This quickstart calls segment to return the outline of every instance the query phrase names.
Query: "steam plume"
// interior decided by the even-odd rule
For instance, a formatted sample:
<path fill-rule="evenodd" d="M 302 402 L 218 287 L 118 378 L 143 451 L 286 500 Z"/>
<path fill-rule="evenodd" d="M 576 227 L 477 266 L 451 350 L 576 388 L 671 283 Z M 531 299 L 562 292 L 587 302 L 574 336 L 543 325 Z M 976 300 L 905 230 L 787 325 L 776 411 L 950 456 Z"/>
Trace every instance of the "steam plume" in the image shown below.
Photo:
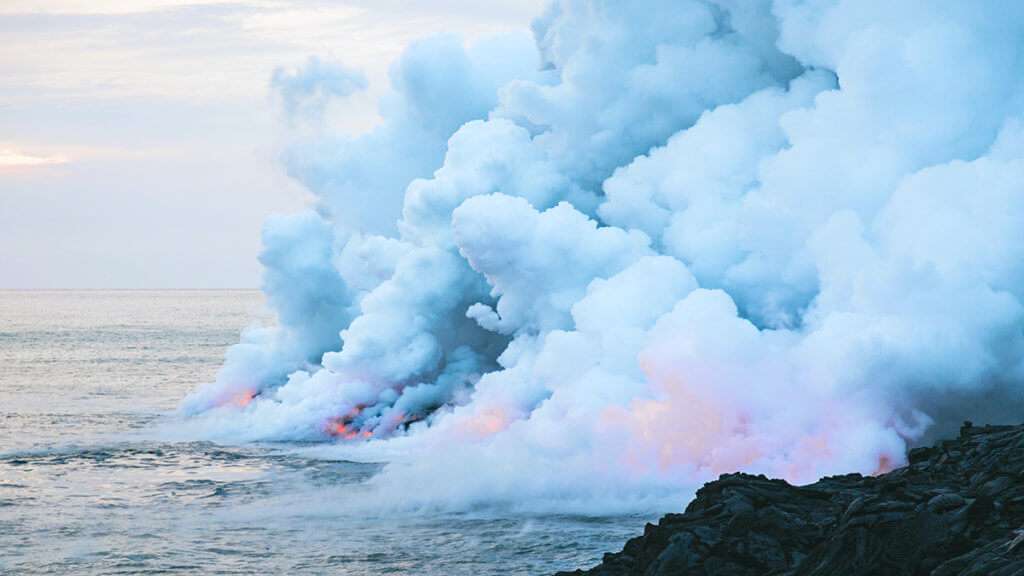
<path fill-rule="evenodd" d="M 265 291 L 281 322 L 273 329 L 252 329 L 230 352 L 218 379 L 189 396 L 182 406 L 205 435 L 233 439 L 339 439 L 339 451 L 390 462 L 374 484 L 420 503 L 458 506 L 489 501 L 592 510 L 605 506 L 636 508 L 677 496 L 718 473 L 739 469 L 806 481 L 831 473 L 880 471 L 902 463 L 905 446 L 964 417 L 1019 418 L 1024 380 L 1024 48 L 1024 5 L 992 1 L 930 3 L 832 0 L 608 2 L 596 0 L 556 0 L 534 24 L 534 42 L 513 35 L 466 48 L 449 37 L 412 44 L 391 71 L 394 94 L 380 104 L 384 122 L 365 137 L 312 140 L 290 150 L 286 166 L 319 197 L 315 212 L 270 220 L 264 231 Z"/>

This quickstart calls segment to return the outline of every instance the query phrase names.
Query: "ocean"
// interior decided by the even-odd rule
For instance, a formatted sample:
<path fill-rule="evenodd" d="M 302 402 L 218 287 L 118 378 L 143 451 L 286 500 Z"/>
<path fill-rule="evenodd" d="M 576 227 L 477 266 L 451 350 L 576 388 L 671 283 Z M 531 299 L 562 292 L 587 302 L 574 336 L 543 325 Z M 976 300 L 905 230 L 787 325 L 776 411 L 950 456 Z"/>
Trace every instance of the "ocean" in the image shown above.
<path fill-rule="evenodd" d="M 649 517 L 522 514 L 492 509 L 461 511 L 372 512 L 372 507 L 343 505 L 360 494 L 360 485 L 378 471 L 382 463 L 359 463 L 310 457 L 306 446 L 290 444 L 223 445 L 204 441 L 175 439 L 165 431 L 176 424 L 176 403 L 198 383 L 213 380 L 226 348 L 237 341 L 241 330 L 254 322 L 272 322 L 257 291 L 0 291 L 0 574 L 284 573 L 293 574 L 424 574 L 428 575 L 543 574 L 595 564 L 604 552 L 620 549 L 626 539 L 639 533 Z"/>

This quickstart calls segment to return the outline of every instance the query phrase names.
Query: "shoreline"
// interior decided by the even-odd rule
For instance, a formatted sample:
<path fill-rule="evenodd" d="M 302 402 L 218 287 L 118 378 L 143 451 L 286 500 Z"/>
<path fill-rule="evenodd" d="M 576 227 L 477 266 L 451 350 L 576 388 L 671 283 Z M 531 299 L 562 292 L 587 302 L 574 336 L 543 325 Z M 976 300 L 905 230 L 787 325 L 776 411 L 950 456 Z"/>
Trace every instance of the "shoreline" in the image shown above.
<path fill-rule="evenodd" d="M 726 474 L 702 487 L 683 514 L 667 514 L 656 524 L 646 524 L 643 535 L 630 539 L 620 552 L 606 553 L 601 563 L 589 569 L 559 573 L 555 576 L 667 575 L 671 574 L 760 576 L 765 575 L 809 576 L 890 574 L 971 575 L 1014 576 L 1024 572 L 1024 425 L 974 426 L 966 421 L 958 437 L 908 451 L 908 466 L 877 476 L 848 475 L 827 477 L 800 488 L 780 480 L 740 473 Z"/>

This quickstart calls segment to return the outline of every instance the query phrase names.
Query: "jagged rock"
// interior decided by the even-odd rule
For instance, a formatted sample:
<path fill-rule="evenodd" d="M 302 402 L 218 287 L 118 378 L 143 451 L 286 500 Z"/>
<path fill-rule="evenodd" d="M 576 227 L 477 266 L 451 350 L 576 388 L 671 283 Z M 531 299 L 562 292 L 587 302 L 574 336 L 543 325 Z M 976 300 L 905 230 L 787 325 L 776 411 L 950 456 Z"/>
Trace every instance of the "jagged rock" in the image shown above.
<path fill-rule="evenodd" d="M 743 474 L 727 474 L 701 488 L 683 514 L 667 514 L 657 525 L 647 524 L 642 536 L 629 540 L 621 552 L 606 554 L 600 566 L 559 575 L 618 576 L 622 575 L 781 576 L 889 575 L 894 576 L 1024 576 L 1024 426 L 974 426 L 966 422 L 957 439 L 909 451 L 908 466 L 874 478 L 855 474 L 825 478 L 809 486 L 797 487 L 780 480 Z"/>

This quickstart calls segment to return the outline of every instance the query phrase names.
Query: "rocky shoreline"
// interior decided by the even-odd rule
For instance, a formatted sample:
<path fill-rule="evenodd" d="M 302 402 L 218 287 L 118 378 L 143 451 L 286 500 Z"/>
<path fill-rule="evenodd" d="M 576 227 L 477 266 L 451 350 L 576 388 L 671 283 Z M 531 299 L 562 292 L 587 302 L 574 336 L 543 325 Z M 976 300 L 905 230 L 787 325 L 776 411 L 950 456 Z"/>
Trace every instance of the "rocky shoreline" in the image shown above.
<path fill-rule="evenodd" d="M 701 488 L 683 514 L 667 514 L 655 525 L 647 524 L 643 535 L 629 540 L 621 552 L 605 554 L 602 563 L 592 569 L 563 572 L 557 576 L 581 575 L 602 576 L 636 575 L 823 576 L 849 575 L 1024 576 L 1024 426 L 973 426 L 966 422 L 958 438 L 910 451 L 908 466 L 874 478 L 855 474 L 825 478 L 809 486 L 797 487 L 780 480 L 742 474 L 727 474 Z"/>

